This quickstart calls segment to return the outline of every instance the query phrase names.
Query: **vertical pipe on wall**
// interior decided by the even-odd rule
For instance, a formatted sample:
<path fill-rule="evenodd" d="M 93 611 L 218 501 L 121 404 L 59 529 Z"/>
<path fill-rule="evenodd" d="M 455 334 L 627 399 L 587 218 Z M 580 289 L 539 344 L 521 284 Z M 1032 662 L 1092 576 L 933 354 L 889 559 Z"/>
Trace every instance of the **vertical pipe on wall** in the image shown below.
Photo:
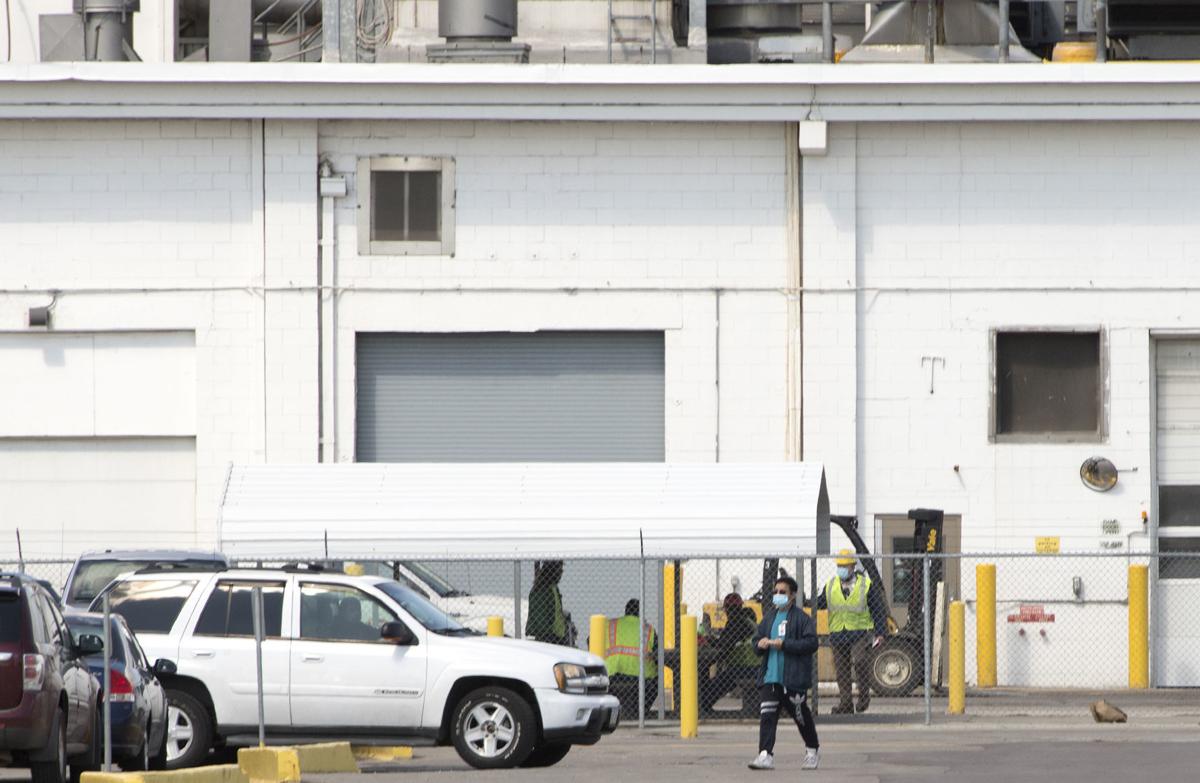
<path fill-rule="evenodd" d="M 1010 26 L 1010 5 L 1009 0 L 999 0 L 999 47 L 998 56 L 999 62 L 1004 63 L 1009 62 L 1010 54 L 1010 40 L 1009 36 Z"/>
<path fill-rule="evenodd" d="M 826 63 L 833 63 L 835 58 L 832 14 L 832 4 L 829 2 L 823 2 L 821 8 L 822 40 L 822 61 Z"/>
<path fill-rule="evenodd" d="M 799 123 L 786 123 L 784 140 L 786 220 L 788 259 L 786 301 L 787 312 L 786 337 L 787 354 L 785 363 L 786 419 L 784 453 L 786 461 L 798 461 L 803 458 L 802 383 L 802 359 L 803 355 L 802 326 L 803 237 L 802 186 L 803 161 L 799 148 Z"/>

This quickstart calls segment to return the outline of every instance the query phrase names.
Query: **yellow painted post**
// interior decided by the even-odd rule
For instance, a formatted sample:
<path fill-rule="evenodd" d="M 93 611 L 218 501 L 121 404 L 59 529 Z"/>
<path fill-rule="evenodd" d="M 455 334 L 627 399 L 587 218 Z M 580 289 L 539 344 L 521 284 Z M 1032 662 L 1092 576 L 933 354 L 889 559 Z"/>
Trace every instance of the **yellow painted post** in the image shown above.
<path fill-rule="evenodd" d="M 680 675 L 681 693 L 680 700 L 681 738 L 696 738 L 698 733 L 698 673 L 697 644 L 697 618 L 693 616 L 682 616 L 680 631 Z"/>
<path fill-rule="evenodd" d="M 965 713 L 965 607 L 963 601 L 955 601 L 950 604 L 949 621 L 949 714 L 957 715 Z"/>
<path fill-rule="evenodd" d="M 664 625 L 662 630 L 663 646 L 665 650 L 676 650 L 675 626 L 676 608 L 674 601 L 676 573 L 673 563 L 667 563 L 663 569 Z M 664 673 L 663 685 L 668 709 L 675 707 L 675 691 L 674 670 L 668 666 Z"/>
<path fill-rule="evenodd" d="M 1131 689 L 1144 689 L 1149 687 L 1148 624 L 1148 565 L 1130 565 L 1128 571 L 1128 620 L 1129 652 L 1128 657 L 1129 673 L 1128 684 Z"/>
<path fill-rule="evenodd" d="M 607 618 L 603 615 L 597 614 L 590 617 L 589 651 L 604 660 L 607 656 Z"/>
<path fill-rule="evenodd" d="M 504 626 L 502 617 L 494 616 L 489 616 L 487 622 L 487 635 L 491 637 L 499 637 L 504 635 Z"/>
<path fill-rule="evenodd" d="M 996 687 L 997 681 L 996 636 L 996 564 L 977 564 L 976 569 L 976 627 L 977 680 L 980 688 Z"/>

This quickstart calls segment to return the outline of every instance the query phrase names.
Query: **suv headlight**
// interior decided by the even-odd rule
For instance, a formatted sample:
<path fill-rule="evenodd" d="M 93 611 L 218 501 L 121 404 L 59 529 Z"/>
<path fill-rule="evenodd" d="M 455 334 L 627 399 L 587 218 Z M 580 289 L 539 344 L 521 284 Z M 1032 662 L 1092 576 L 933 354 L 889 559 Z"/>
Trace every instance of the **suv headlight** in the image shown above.
<path fill-rule="evenodd" d="M 609 685 L 609 679 L 606 673 L 590 672 L 582 665 L 566 663 L 560 663 L 554 666 L 555 681 L 559 690 L 563 693 L 581 695 L 601 693 L 606 693 Z"/>

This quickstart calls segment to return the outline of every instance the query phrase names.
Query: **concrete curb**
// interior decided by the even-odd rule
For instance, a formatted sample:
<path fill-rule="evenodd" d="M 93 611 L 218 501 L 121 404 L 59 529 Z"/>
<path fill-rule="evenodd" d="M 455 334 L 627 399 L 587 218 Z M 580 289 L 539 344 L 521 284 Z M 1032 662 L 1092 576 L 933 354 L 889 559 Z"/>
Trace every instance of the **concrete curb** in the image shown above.
<path fill-rule="evenodd" d="M 80 783 L 299 783 L 302 774 L 355 773 L 359 771 L 355 755 L 348 742 L 336 742 L 291 747 L 243 748 L 238 751 L 238 764 L 208 766 L 172 771 L 138 772 L 84 772 Z M 383 748 L 377 750 L 392 751 L 408 751 L 408 756 L 394 755 L 386 759 L 411 758 L 411 748 Z"/>
<path fill-rule="evenodd" d="M 414 755 L 413 747 L 407 746 L 365 746 L 353 745 L 352 750 L 355 757 L 359 760 L 387 762 L 412 759 Z"/>
<path fill-rule="evenodd" d="M 133 772 L 84 772 L 81 778 L 81 783 L 250 783 L 249 776 L 237 765 L 228 764 L 171 771 Z"/>

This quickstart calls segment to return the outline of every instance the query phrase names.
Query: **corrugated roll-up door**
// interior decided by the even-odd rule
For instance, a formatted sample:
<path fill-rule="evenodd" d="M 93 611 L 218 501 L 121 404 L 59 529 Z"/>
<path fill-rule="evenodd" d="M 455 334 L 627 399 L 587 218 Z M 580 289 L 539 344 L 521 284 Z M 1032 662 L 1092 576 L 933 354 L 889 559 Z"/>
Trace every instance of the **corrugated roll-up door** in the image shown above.
<path fill-rule="evenodd" d="M 357 338 L 357 458 L 359 462 L 620 461 L 662 461 L 664 457 L 664 340 L 662 332 L 539 332 L 535 333 L 359 334 Z"/>
<path fill-rule="evenodd" d="M 1175 553 L 1200 553 L 1200 340 L 1163 339 L 1156 342 L 1156 457 L 1158 501 L 1157 507 L 1159 567 L 1157 627 L 1155 633 L 1155 681 L 1159 686 L 1200 686 L 1200 623 L 1196 619 L 1195 607 L 1200 603 L 1200 558 L 1182 557 Z"/>

